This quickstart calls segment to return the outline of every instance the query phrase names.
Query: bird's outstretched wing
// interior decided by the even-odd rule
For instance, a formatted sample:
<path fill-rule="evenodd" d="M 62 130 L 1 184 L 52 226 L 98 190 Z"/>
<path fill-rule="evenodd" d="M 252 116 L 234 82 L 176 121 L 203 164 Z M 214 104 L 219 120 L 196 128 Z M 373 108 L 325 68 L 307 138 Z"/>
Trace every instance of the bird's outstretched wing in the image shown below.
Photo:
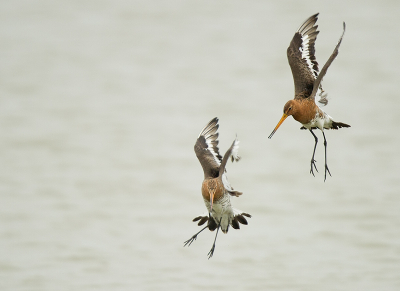
<path fill-rule="evenodd" d="M 315 25 L 318 19 L 318 13 L 317 13 L 306 20 L 300 27 L 293 37 L 291 42 L 287 50 L 287 55 L 290 67 L 291 67 L 295 88 L 295 96 L 298 98 L 306 98 L 310 96 L 313 89 L 314 82 L 318 75 L 318 64 L 315 57 L 315 42 L 319 31 L 316 29 L 319 27 Z"/>
<path fill-rule="evenodd" d="M 318 89 L 319 87 L 320 89 L 322 80 L 326 73 L 329 67 L 333 61 L 337 56 L 339 51 L 339 48 L 341 44 L 345 32 L 346 26 L 344 21 L 343 23 L 343 32 L 332 54 L 328 60 L 323 67 L 320 73 L 316 79 L 314 83 L 314 88 L 310 97 L 313 98 L 313 96 L 318 95 Z M 327 99 L 326 102 L 327 104 Z"/>
<path fill-rule="evenodd" d="M 228 160 L 231 158 L 232 162 L 234 161 L 238 161 L 240 160 L 240 156 L 238 155 L 239 145 L 239 141 L 236 137 L 231 146 L 227 151 L 223 157 L 219 171 L 219 175 L 222 176 L 222 181 L 226 190 L 228 191 L 231 196 L 235 196 L 237 197 L 243 194 L 241 193 L 243 192 L 235 191 L 233 188 L 230 184 L 227 178 L 226 171 L 225 167 Z"/>
<path fill-rule="evenodd" d="M 213 119 L 204 127 L 199 136 L 194 147 L 195 152 L 203 168 L 204 174 L 204 178 L 215 178 L 222 174 L 222 181 L 226 190 L 233 196 L 240 196 L 243 192 L 235 191 L 227 179 L 225 165 L 230 157 L 233 161 L 237 161 L 241 158 L 238 156 L 239 142 L 236 138 L 224 156 L 224 161 L 219 153 L 218 142 L 219 144 L 217 131 L 219 127 L 218 123 L 218 119 L 217 117 Z"/>
<path fill-rule="evenodd" d="M 218 123 L 218 119 L 217 117 L 213 119 L 202 129 L 196 142 L 194 148 L 196 155 L 200 162 L 203 168 L 205 178 L 214 178 L 218 177 L 220 165 L 221 165 L 222 157 L 219 153 L 218 142 L 219 144 L 217 131 L 219 127 Z"/>
<path fill-rule="evenodd" d="M 291 68 L 295 86 L 295 98 L 309 98 L 312 94 L 314 87 L 314 83 L 319 74 L 318 62 L 316 61 L 315 52 L 315 42 L 319 33 L 318 28 L 317 22 L 319 13 L 317 13 L 308 18 L 300 27 L 293 37 L 293 38 L 287 50 L 287 56 Z M 320 84 L 319 85 L 316 94 L 319 98 L 318 102 L 324 105 L 328 103 L 327 95 Z"/>

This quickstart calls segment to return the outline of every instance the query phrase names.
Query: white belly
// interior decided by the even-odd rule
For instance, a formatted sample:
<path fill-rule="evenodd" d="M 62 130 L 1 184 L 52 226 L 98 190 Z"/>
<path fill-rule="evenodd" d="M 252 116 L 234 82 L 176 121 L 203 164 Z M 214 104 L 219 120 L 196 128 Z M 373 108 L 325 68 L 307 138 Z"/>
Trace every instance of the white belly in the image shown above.
<path fill-rule="evenodd" d="M 230 196 L 227 192 L 220 200 L 213 203 L 213 206 L 211 214 L 212 218 L 213 217 L 217 224 L 220 223 L 221 227 L 221 229 L 225 234 L 228 230 L 228 228 L 234 217 L 234 212 L 230 202 Z M 210 203 L 208 200 L 204 200 L 204 201 L 209 213 L 211 207 Z"/>
<path fill-rule="evenodd" d="M 305 124 L 303 124 L 304 127 L 308 129 L 311 129 L 316 127 L 323 131 L 324 128 L 327 129 L 331 128 L 332 124 L 332 118 L 326 113 L 321 110 L 323 114 L 317 113 L 315 117 L 309 123 Z"/>

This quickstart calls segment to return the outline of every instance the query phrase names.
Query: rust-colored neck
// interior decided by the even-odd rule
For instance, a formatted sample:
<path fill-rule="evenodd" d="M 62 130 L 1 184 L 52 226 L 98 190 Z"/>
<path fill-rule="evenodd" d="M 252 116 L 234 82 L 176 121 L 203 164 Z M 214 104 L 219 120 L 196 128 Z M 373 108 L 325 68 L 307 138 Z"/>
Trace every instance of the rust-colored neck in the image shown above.
<path fill-rule="evenodd" d="M 313 100 L 307 99 L 295 99 L 289 101 L 292 108 L 291 112 L 286 113 L 289 115 L 292 115 L 295 120 L 303 124 L 307 124 L 308 123 L 313 119 L 315 118 L 316 114 L 319 110 L 318 106 L 317 106 Z"/>
<path fill-rule="evenodd" d="M 203 181 L 202 188 L 202 195 L 205 200 L 210 201 L 210 197 L 212 193 L 214 196 L 213 202 L 217 201 L 223 197 L 225 190 L 224 192 L 224 187 L 222 182 L 220 178 L 209 178 L 211 179 L 206 179 Z"/>

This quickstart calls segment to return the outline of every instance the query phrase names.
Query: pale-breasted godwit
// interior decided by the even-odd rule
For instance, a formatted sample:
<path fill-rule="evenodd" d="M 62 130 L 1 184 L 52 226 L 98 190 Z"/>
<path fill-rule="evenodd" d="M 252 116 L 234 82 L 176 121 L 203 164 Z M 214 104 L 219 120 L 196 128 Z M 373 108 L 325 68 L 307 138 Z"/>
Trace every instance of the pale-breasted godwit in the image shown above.
<path fill-rule="evenodd" d="M 204 127 L 199 136 L 194 147 L 195 153 L 203 168 L 204 174 L 204 178 L 201 189 L 204 202 L 208 211 L 202 215 L 196 217 L 192 221 L 198 221 L 199 226 L 207 222 L 206 226 L 188 240 L 184 242 L 184 246 L 189 245 L 197 238 L 198 234 L 207 228 L 211 231 L 217 230 L 213 245 L 208 254 L 209 259 L 213 256 L 216 240 L 220 227 L 223 233 L 227 233 L 230 225 L 235 229 L 240 229 L 239 223 L 247 225 L 247 221 L 245 217 L 251 217 L 251 215 L 231 207 L 230 196 L 239 196 L 243 193 L 234 190 L 229 183 L 227 179 L 225 167 L 229 157 L 234 161 L 239 161 L 240 158 L 238 154 L 239 142 L 237 138 L 234 141 L 223 157 L 219 154 L 218 143 L 218 135 L 217 131 L 219 127 L 218 122 L 218 118 L 214 118 Z"/>
<path fill-rule="evenodd" d="M 283 111 L 283 116 L 269 137 L 271 138 L 279 127 L 288 116 L 292 115 L 294 119 L 303 125 L 300 129 L 308 129 L 314 137 L 315 141 L 314 149 L 311 161 L 311 168 L 310 173 L 314 175 L 313 166 L 318 173 L 314 157 L 318 139 L 312 130 L 317 128 L 322 131 L 324 139 L 325 155 L 325 182 L 327 174 L 331 175 L 327 163 L 326 155 L 327 143 L 323 129 L 336 129 L 344 127 L 351 127 L 347 124 L 333 121 L 331 116 L 324 112 L 315 102 L 315 96 L 319 96 L 319 104 L 324 105 L 328 104 L 327 95 L 322 88 L 321 82 L 331 64 L 338 54 L 338 50 L 342 40 L 345 30 L 345 23 L 343 23 L 343 32 L 332 54 L 319 73 L 318 64 L 315 57 L 315 42 L 318 34 L 316 22 L 317 22 L 319 12 L 309 18 L 303 23 L 295 34 L 287 50 L 287 56 L 292 72 L 295 88 L 295 96 L 293 100 L 289 100 L 285 105 Z"/>

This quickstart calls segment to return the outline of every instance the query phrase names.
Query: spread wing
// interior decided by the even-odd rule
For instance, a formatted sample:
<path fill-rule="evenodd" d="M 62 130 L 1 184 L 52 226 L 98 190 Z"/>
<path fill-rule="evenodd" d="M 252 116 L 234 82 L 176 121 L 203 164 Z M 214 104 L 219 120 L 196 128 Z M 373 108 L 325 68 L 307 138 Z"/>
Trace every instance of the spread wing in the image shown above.
<path fill-rule="evenodd" d="M 218 142 L 218 135 L 217 131 L 219 127 L 218 122 L 218 118 L 214 118 L 204 127 L 199 136 L 194 147 L 195 152 L 203 168 L 204 174 L 204 178 L 215 178 L 222 174 L 222 181 L 226 190 L 233 196 L 241 196 L 243 192 L 235 191 L 230 184 L 227 178 L 225 166 L 230 157 L 232 161 L 239 161 L 240 159 L 238 154 L 239 142 L 236 138 L 229 149 L 225 154 L 223 159 L 219 153 Z"/>
<path fill-rule="evenodd" d="M 287 55 L 290 67 L 291 67 L 295 88 L 295 98 L 306 98 L 310 97 L 314 87 L 314 83 L 317 78 L 319 73 L 318 64 L 315 55 L 315 42 L 319 33 L 318 28 L 317 22 L 319 13 L 317 13 L 309 18 L 303 23 L 295 34 L 287 50 Z M 327 104 L 326 94 L 324 92 L 321 86 L 319 86 L 317 94 L 320 98 L 319 102 L 323 104 Z"/>
<path fill-rule="evenodd" d="M 216 117 L 209 122 L 203 129 L 199 135 L 194 148 L 196 155 L 200 162 L 203 168 L 205 178 L 214 178 L 218 177 L 220 165 L 221 165 L 222 157 L 219 153 L 218 142 L 219 144 L 217 131 L 219 127 L 218 122 L 218 118 Z"/>
<path fill-rule="evenodd" d="M 323 67 L 320 74 L 319 75 L 316 79 L 314 83 L 315 88 L 313 90 L 311 96 L 313 99 L 313 96 L 318 95 L 318 89 L 316 88 L 321 88 L 321 84 L 322 80 L 326 73 L 329 67 L 335 58 L 337 57 L 342 40 L 345 32 L 345 28 L 346 28 L 345 22 L 343 22 L 343 32 L 333 52 L 328 60 Z M 327 104 L 327 100 L 325 97 L 326 102 L 325 105 Z M 318 101 L 324 104 L 324 103 L 320 101 L 322 100 Z"/>
<path fill-rule="evenodd" d="M 231 146 L 227 151 L 224 156 L 219 170 L 219 175 L 223 175 L 223 172 L 224 174 L 226 164 L 229 158 L 231 158 L 232 162 L 234 161 L 238 161 L 240 160 L 240 156 L 238 155 L 239 145 L 240 142 L 239 141 L 236 137 Z"/>
<path fill-rule="evenodd" d="M 233 188 L 230 184 L 227 178 L 225 166 L 230 157 L 232 161 L 236 161 L 236 162 L 240 160 L 240 156 L 238 155 L 239 145 L 239 141 L 236 137 L 231 146 L 227 151 L 224 156 L 219 170 L 219 175 L 222 176 L 222 181 L 226 190 L 228 191 L 231 196 L 235 196 L 237 197 L 243 194 L 242 192 L 236 191 Z"/>

